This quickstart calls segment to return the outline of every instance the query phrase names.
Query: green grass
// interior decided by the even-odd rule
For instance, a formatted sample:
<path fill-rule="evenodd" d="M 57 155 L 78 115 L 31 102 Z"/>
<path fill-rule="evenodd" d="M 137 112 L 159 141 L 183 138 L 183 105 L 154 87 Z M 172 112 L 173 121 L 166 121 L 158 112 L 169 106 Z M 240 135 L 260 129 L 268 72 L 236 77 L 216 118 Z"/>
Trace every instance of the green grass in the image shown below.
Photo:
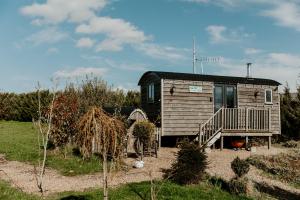
<path fill-rule="evenodd" d="M 15 160 L 32 164 L 36 164 L 38 160 L 38 148 L 37 133 L 31 122 L 26 122 L 0 121 L 0 153 L 5 155 L 7 160 Z M 83 174 L 93 173 L 97 172 L 101 170 L 98 159 L 93 158 L 89 161 L 83 161 L 80 157 L 74 156 L 70 151 L 65 159 L 63 154 L 57 151 L 48 151 L 47 167 L 53 168 L 59 171 L 61 174 L 69 176 Z"/>
<path fill-rule="evenodd" d="M 8 183 L 0 180 L 0 200 L 38 200 L 39 198 L 37 196 L 26 194 L 19 190 L 11 187 Z"/>
<path fill-rule="evenodd" d="M 235 196 L 223 191 L 220 189 L 211 185 L 204 183 L 198 185 L 186 186 L 180 186 L 173 183 L 167 182 L 159 182 L 155 184 L 161 188 L 158 193 L 158 199 L 178 200 L 185 199 L 189 200 L 196 199 L 203 199 L 208 200 L 212 199 L 233 200 L 239 200 L 237 199 L 245 200 L 250 199 L 249 197 L 239 196 Z M 118 188 L 111 189 L 109 193 L 109 199 L 116 200 L 120 199 L 125 200 L 131 200 L 150 199 L 150 186 L 149 182 L 144 182 L 140 183 L 134 183 L 125 185 Z M 82 192 L 66 192 L 58 194 L 53 195 L 46 198 L 46 200 L 72 199 L 91 200 L 102 199 L 102 191 L 94 189 Z M 16 200 L 14 199 L 23 200 L 35 200 L 39 198 L 37 196 L 29 195 L 12 188 L 6 183 L 0 180 L 0 200 Z"/>

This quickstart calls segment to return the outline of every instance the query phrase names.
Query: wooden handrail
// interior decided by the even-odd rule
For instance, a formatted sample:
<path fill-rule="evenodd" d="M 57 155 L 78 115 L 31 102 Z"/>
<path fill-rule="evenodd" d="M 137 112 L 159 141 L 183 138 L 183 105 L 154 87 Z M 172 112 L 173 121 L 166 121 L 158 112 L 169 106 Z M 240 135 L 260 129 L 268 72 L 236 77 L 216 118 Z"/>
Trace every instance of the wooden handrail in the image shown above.
<path fill-rule="evenodd" d="M 204 146 L 208 142 L 218 133 L 223 130 L 228 131 L 243 131 L 247 132 L 251 131 L 268 132 L 271 130 L 271 109 L 249 108 L 226 108 L 222 107 L 212 116 L 204 123 L 199 125 L 199 146 Z"/>

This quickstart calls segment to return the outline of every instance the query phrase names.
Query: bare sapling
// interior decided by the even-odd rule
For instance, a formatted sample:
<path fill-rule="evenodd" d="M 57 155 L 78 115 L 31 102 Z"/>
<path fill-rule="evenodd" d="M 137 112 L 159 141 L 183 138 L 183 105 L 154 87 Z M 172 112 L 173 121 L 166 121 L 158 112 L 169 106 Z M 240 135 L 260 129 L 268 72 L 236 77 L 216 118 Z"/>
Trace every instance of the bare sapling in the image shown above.
<path fill-rule="evenodd" d="M 53 90 L 52 99 L 50 103 L 49 107 L 45 115 L 43 115 L 41 106 L 41 102 L 40 85 L 38 85 L 37 94 L 38 92 L 38 119 L 36 120 L 33 119 L 33 122 L 38 132 L 38 151 L 39 155 L 38 160 L 38 165 L 34 167 L 35 177 L 37 186 L 42 197 L 44 196 L 45 189 L 43 180 L 44 180 L 45 169 L 47 157 L 47 149 L 52 127 L 53 110 L 55 98 L 56 98 L 55 89 Z"/>

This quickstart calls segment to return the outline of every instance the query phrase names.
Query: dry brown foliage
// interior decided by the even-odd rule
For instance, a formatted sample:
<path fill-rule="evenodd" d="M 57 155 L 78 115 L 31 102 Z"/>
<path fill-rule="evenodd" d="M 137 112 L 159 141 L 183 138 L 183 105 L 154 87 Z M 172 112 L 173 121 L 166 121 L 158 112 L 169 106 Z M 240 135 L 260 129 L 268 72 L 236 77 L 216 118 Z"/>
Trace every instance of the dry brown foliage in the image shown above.
<path fill-rule="evenodd" d="M 111 117 L 102 110 L 101 108 L 93 107 L 81 118 L 79 125 L 78 133 L 76 138 L 76 142 L 80 148 L 82 154 L 85 159 L 91 156 L 93 152 L 93 147 L 97 146 L 97 150 L 100 154 L 102 158 L 103 172 L 103 199 L 108 200 L 108 179 L 110 176 L 111 171 L 114 164 L 118 163 L 123 153 L 124 145 L 126 134 L 126 129 L 124 123 L 114 117 Z M 112 158 L 111 159 L 110 170 L 108 167 L 108 157 Z"/>
<path fill-rule="evenodd" d="M 119 159 L 123 152 L 124 143 L 126 135 L 126 129 L 124 123 L 114 117 L 110 117 L 102 108 L 93 107 L 81 118 L 79 124 L 78 128 L 78 132 L 76 136 L 76 142 L 80 148 L 82 154 L 84 158 L 88 158 L 92 155 L 93 151 L 93 145 L 97 145 L 99 152 L 108 153 L 111 157 L 115 159 Z"/>

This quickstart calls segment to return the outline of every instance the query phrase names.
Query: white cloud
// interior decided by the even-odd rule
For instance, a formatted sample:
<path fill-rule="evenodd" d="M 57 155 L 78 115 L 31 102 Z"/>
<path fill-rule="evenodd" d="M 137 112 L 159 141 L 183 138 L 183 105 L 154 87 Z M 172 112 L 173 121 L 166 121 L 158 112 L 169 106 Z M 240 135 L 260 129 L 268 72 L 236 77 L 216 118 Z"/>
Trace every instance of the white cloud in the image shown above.
<path fill-rule="evenodd" d="M 34 3 L 32 5 L 21 8 L 21 13 L 27 16 L 33 17 L 32 23 L 38 25 L 56 24 L 66 22 L 71 22 L 76 24 L 75 32 L 82 37 L 77 41 L 76 46 L 80 48 L 95 48 L 96 52 L 105 51 L 113 51 L 115 52 L 123 50 L 126 45 L 130 46 L 144 54 L 156 59 L 171 60 L 171 61 L 176 60 L 185 59 L 185 51 L 178 48 L 156 44 L 152 40 L 152 36 L 146 34 L 136 26 L 126 20 L 118 18 L 113 18 L 106 16 L 99 16 L 97 13 L 107 5 L 108 0 L 74 0 L 70 1 L 56 0 L 48 0 L 43 4 Z M 52 43 L 57 42 L 65 38 L 67 36 L 56 29 L 58 28 L 51 28 L 37 33 L 31 36 L 28 40 L 34 42 L 35 44 L 46 43 Z M 85 35 L 96 35 L 104 39 L 95 45 L 95 41 Z"/>
<path fill-rule="evenodd" d="M 89 48 L 93 47 L 94 43 L 94 40 L 84 37 L 86 38 L 80 38 L 77 42 L 76 46 L 80 48 Z"/>
<path fill-rule="evenodd" d="M 30 16 L 36 18 L 31 22 L 36 25 L 47 24 L 55 24 L 60 23 L 65 21 L 74 22 L 82 22 L 87 20 L 95 16 L 95 11 L 99 11 L 104 8 L 107 3 L 107 0 L 47 0 L 45 4 L 33 3 L 32 5 L 26 6 L 20 9 L 21 13 L 24 15 Z"/>
<path fill-rule="evenodd" d="M 103 34 L 107 37 L 103 41 L 99 43 L 96 50 L 99 51 L 119 51 L 123 49 L 123 45 L 128 44 L 137 44 L 142 43 L 151 38 L 145 35 L 143 31 L 140 30 L 136 27 L 130 23 L 122 19 L 116 19 L 108 17 L 95 17 L 87 23 L 79 25 L 76 29 L 76 33 L 93 34 Z"/>
<path fill-rule="evenodd" d="M 85 67 L 81 67 L 71 70 L 60 70 L 54 73 L 54 77 L 57 78 L 68 78 L 66 79 L 73 78 L 82 77 L 87 75 L 102 76 L 109 70 L 107 68 L 103 68 Z"/>
<path fill-rule="evenodd" d="M 225 8 L 229 8 L 238 6 L 239 4 L 240 6 L 241 0 L 180 0 L 186 2 L 204 4 L 202 3 L 207 4 L 211 4 Z"/>
<path fill-rule="evenodd" d="M 263 51 L 261 49 L 251 48 L 246 48 L 244 51 L 246 55 L 249 55 L 261 53 Z"/>
<path fill-rule="evenodd" d="M 294 92 L 295 91 L 298 77 L 298 75 L 300 72 L 300 55 L 296 55 L 285 53 L 269 53 L 267 54 L 262 54 L 255 57 L 251 61 L 253 63 L 252 68 L 252 77 L 267 78 L 272 79 L 278 81 L 285 86 L 286 81 Z M 218 74 L 230 75 L 235 76 L 242 76 L 242 77 L 246 76 L 246 64 L 250 60 L 243 59 L 245 60 L 239 60 L 226 58 L 222 58 L 222 62 L 213 64 L 218 67 Z"/>
<path fill-rule="evenodd" d="M 274 7 L 263 11 L 262 10 L 261 15 L 264 16 L 269 17 L 275 20 L 277 25 L 281 26 L 286 27 L 292 28 L 298 31 L 300 31 L 300 5 L 298 1 L 298 4 L 294 2 L 277 2 L 279 3 L 275 3 Z"/>
<path fill-rule="evenodd" d="M 297 31 L 300 31 L 300 1 L 298 0 L 180 0 L 186 2 L 202 4 L 209 4 L 221 7 L 225 9 L 230 10 L 237 7 L 247 9 L 252 6 L 258 8 L 258 15 L 266 17 L 273 19 L 277 25 L 291 28 Z"/>
<path fill-rule="evenodd" d="M 217 44 L 229 42 L 239 42 L 247 38 L 253 37 L 254 35 L 255 34 L 250 34 L 245 32 L 242 26 L 236 29 L 229 29 L 226 27 L 222 25 L 211 25 L 205 28 L 210 37 L 210 42 L 214 44 Z"/>
<path fill-rule="evenodd" d="M 186 54 L 191 52 L 190 51 L 189 49 L 176 48 L 171 46 L 166 46 L 149 43 L 145 43 L 140 45 L 135 46 L 136 49 L 153 58 L 157 59 L 166 60 L 171 62 L 175 62 L 181 60 L 186 60 L 187 58 Z"/>
<path fill-rule="evenodd" d="M 47 54 L 55 54 L 59 52 L 59 49 L 54 47 L 51 48 L 50 47 L 47 51 Z"/>
<path fill-rule="evenodd" d="M 25 41 L 32 43 L 34 44 L 32 45 L 38 45 L 46 43 L 52 44 L 50 43 L 56 43 L 68 37 L 68 34 L 64 32 L 59 31 L 56 27 L 50 27 L 33 34 L 25 39 Z"/>
<path fill-rule="evenodd" d="M 206 30 L 209 34 L 211 38 L 210 38 L 212 43 L 222 43 L 227 41 L 227 40 L 223 35 L 227 28 L 224 26 L 215 25 L 211 25 L 207 27 Z"/>

